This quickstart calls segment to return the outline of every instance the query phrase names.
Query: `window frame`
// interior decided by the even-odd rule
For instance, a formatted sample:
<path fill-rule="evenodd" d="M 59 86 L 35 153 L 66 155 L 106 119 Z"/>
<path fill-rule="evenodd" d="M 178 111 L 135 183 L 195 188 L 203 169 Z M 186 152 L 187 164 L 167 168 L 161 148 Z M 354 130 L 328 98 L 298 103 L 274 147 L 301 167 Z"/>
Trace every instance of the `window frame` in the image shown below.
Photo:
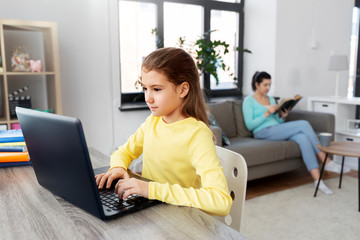
<path fill-rule="evenodd" d="M 238 3 L 234 3 L 211 0 L 118 0 L 118 2 L 123 1 L 142 2 L 155 4 L 157 7 L 157 24 L 158 36 L 163 44 L 164 34 L 164 2 L 178 3 L 196 5 L 202 6 L 204 9 L 204 24 L 203 28 L 205 32 L 210 30 L 211 10 L 221 10 L 235 12 L 239 14 L 238 33 L 239 33 L 238 44 L 238 48 L 244 48 L 243 44 L 244 34 L 244 0 L 242 0 Z M 241 98 L 243 94 L 242 93 L 243 80 L 242 76 L 243 70 L 243 52 L 238 52 L 237 70 L 237 87 L 232 89 L 223 89 L 211 90 L 210 85 L 210 76 L 206 74 L 203 75 L 203 84 L 204 92 L 207 98 L 230 97 Z M 120 80 L 120 85 L 121 105 L 119 109 L 123 111 L 137 109 L 142 109 L 146 108 L 143 98 L 139 97 L 139 93 L 123 93 L 121 90 L 121 78 Z M 138 101 L 133 101 L 134 97 L 138 99 Z M 209 40 L 210 36 L 206 39 Z M 120 70 L 121 72 L 121 65 Z"/>

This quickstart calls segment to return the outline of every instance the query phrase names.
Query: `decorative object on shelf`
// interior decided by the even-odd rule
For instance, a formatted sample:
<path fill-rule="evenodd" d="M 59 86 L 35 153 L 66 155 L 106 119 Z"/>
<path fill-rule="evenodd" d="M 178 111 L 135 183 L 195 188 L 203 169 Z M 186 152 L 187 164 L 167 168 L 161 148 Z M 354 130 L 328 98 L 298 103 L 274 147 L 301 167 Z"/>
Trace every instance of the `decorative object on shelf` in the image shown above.
<path fill-rule="evenodd" d="M 18 46 L 20 47 L 15 48 L 12 53 L 11 62 L 12 71 L 15 72 L 29 72 L 30 70 L 30 56 L 28 52 L 22 46 Z"/>
<path fill-rule="evenodd" d="M 10 125 L 10 129 L 21 129 L 20 125 L 17 121 L 17 123 L 11 123 Z"/>
<path fill-rule="evenodd" d="M 27 108 L 31 108 L 31 97 L 29 96 L 19 96 L 21 93 L 28 90 L 28 86 L 24 86 L 23 88 L 18 89 L 13 92 L 9 94 L 9 101 L 10 119 L 17 118 L 17 116 L 15 110 L 16 106 Z"/>
<path fill-rule="evenodd" d="M 43 70 L 43 65 L 41 61 L 42 60 L 30 60 L 30 66 L 31 72 L 42 72 Z"/>
<path fill-rule="evenodd" d="M 339 95 L 338 91 L 339 85 L 340 71 L 343 71 L 348 70 L 349 66 L 348 59 L 346 55 L 332 55 L 330 59 L 329 65 L 328 69 L 331 71 L 336 71 L 336 84 L 335 93 L 335 97 L 339 97 Z"/>
<path fill-rule="evenodd" d="M 360 132 L 360 120 L 358 119 L 348 119 L 347 122 L 347 131 L 351 132 L 358 133 Z"/>

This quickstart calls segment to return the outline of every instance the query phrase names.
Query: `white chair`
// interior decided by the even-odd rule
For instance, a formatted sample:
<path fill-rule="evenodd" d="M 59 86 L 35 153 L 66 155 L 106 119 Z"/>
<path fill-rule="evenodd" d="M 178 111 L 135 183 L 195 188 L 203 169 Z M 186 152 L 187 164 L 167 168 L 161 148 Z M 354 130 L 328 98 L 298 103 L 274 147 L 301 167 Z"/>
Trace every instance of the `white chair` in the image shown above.
<path fill-rule="evenodd" d="M 216 145 L 216 149 L 218 157 L 224 170 L 224 173 L 228 184 L 230 195 L 233 199 L 233 203 L 229 215 L 222 218 L 220 217 L 215 217 L 220 221 L 240 232 L 242 216 L 244 210 L 246 190 L 247 180 L 247 172 L 248 174 L 247 166 L 245 160 L 242 155 L 227 149 L 217 146 Z"/>

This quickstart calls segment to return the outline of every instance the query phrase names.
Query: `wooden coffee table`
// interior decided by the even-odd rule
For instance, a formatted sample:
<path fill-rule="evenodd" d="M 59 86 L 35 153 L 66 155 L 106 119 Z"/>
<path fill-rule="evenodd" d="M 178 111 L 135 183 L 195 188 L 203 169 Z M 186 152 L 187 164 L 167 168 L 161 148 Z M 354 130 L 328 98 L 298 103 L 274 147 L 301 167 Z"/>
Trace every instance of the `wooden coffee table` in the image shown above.
<path fill-rule="evenodd" d="M 316 197 L 320 181 L 322 177 L 328 154 L 339 155 L 337 156 L 342 156 L 342 166 L 340 176 L 339 184 L 339 188 L 341 188 L 341 184 L 343 171 L 344 161 L 345 157 L 357 157 L 358 159 L 358 193 L 359 211 L 360 213 L 360 174 L 359 170 L 360 166 L 360 143 L 354 142 L 331 142 L 329 146 L 328 147 L 324 147 L 319 144 L 317 147 L 322 151 L 326 153 L 325 160 L 321 168 L 320 177 L 317 186 L 315 190 L 314 197 Z"/>

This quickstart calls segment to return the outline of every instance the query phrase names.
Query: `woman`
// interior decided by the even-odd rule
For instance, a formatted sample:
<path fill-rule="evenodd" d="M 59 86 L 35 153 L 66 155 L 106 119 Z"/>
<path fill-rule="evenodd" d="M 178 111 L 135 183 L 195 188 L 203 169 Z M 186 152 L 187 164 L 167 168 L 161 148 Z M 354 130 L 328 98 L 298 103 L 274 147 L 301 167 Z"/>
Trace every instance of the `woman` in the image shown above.
<path fill-rule="evenodd" d="M 282 111 L 277 114 L 273 113 L 280 107 L 276 103 L 274 98 L 268 96 L 271 84 L 271 75 L 265 72 L 257 72 L 254 75 L 252 81 L 252 87 L 254 94 L 245 98 L 243 102 L 243 113 L 246 126 L 249 130 L 253 132 L 255 138 L 260 139 L 264 139 L 277 141 L 288 140 L 294 141 L 298 144 L 301 151 L 304 162 L 314 181 L 314 187 L 316 188 L 320 175 L 319 167 L 317 158 L 324 162 L 325 157 L 325 153 L 316 148 L 319 141 L 314 131 L 311 126 L 307 121 L 303 120 L 284 122 L 284 120 L 288 115 L 288 110 Z M 341 166 L 328 158 L 325 166 L 325 170 L 340 173 L 341 169 Z M 319 190 L 325 194 L 329 195 L 333 192 L 320 180 Z M 343 172 L 347 172 L 351 169 L 344 166 Z"/>

